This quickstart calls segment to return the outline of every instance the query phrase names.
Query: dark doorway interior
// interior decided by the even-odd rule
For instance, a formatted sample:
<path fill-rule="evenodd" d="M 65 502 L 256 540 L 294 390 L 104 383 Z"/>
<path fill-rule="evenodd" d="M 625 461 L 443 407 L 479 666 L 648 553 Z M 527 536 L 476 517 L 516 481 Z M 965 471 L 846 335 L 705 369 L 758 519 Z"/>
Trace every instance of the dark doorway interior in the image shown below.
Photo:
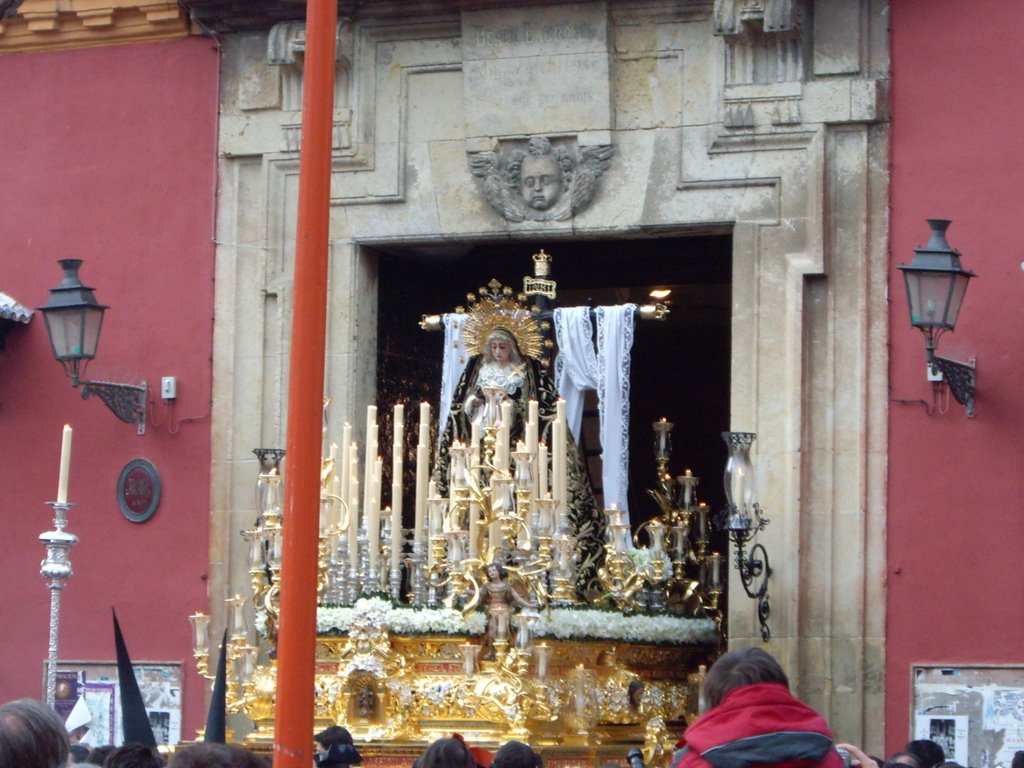
<path fill-rule="evenodd" d="M 630 446 L 630 511 L 634 526 L 654 515 L 657 509 L 645 492 L 656 480 L 651 423 L 663 416 L 674 423 L 671 471 L 679 475 L 688 467 L 702 479 L 696 493 L 715 511 L 724 503 L 721 478 L 727 452 L 719 433 L 729 425 L 731 289 L 731 236 L 726 234 L 622 240 L 528 241 L 477 244 L 456 249 L 424 247 L 379 249 L 379 309 L 378 402 L 385 412 L 393 402 L 438 401 L 443 337 L 417 328 L 421 315 L 448 312 L 466 303 L 466 295 L 494 278 L 520 291 L 524 275 L 533 273 L 531 255 L 542 248 L 553 257 L 553 277 L 558 283 L 558 305 L 567 306 L 581 304 L 651 303 L 650 292 L 655 289 L 671 289 L 667 320 L 637 322 L 632 356 Z M 406 435 L 415 435 L 415 427 L 407 424 Z"/>

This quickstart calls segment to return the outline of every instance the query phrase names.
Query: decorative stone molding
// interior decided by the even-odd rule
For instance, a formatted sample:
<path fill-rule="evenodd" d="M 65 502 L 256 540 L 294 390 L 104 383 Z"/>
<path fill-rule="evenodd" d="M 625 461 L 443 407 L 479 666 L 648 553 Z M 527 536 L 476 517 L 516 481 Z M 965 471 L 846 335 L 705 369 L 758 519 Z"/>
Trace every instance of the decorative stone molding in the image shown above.
<path fill-rule="evenodd" d="M 564 221 L 589 205 L 596 193 L 599 180 L 609 165 L 614 152 L 613 146 L 605 145 L 576 148 L 575 142 L 553 141 L 546 137 L 536 136 L 526 141 L 505 141 L 498 152 L 481 152 L 470 154 L 469 163 L 473 174 L 483 180 L 483 191 L 488 204 L 508 221 Z"/>
<path fill-rule="evenodd" d="M 190 34 L 186 13 L 177 2 L 155 2 L 143 0 L 24 0 L 13 15 L 0 21 L 0 53 L 85 47 L 185 37 Z"/>
<path fill-rule="evenodd" d="M 715 0 L 714 17 L 715 35 L 740 35 L 754 24 L 769 33 L 799 32 L 805 16 L 802 0 Z"/>
<path fill-rule="evenodd" d="M 299 21 L 290 21 L 274 25 L 269 31 L 267 46 L 267 64 L 281 69 L 281 106 L 283 114 L 281 124 L 286 152 L 298 152 L 301 144 L 302 110 L 302 63 L 305 51 L 306 24 Z M 348 107 L 347 101 L 350 67 L 350 57 L 345 45 L 343 33 L 347 20 L 339 18 L 336 34 L 336 50 L 335 59 L 338 63 L 335 75 L 335 104 L 332 137 L 332 150 L 343 150 L 351 148 L 351 111 Z"/>

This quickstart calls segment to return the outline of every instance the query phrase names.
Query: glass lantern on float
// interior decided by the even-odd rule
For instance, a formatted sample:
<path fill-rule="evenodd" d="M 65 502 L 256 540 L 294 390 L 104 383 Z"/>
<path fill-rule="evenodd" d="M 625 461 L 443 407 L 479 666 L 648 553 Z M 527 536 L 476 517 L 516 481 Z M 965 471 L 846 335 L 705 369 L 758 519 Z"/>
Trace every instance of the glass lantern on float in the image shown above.
<path fill-rule="evenodd" d="M 770 521 L 762 515 L 760 506 L 754 499 L 754 474 L 749 452 L 757 434 L 746 432 L 723 432 L 722 436 L 728 447 L 729 454 L 724 471 L 724 486 L 727 502 L 725 508 L 719 513 L 717 521 L 719 528 L 725 531 L 736 547 L 735 564 L 740 576 L 741 583 L 747 595 L 756 601 L 757 613 L 762 639 L 767 642 L 771 635 L 767 621 L 770 615 L 768 585 L 771 569 L 767 552 L 763 545 L 753 541 L 757 534 L 765 528 Z"/>

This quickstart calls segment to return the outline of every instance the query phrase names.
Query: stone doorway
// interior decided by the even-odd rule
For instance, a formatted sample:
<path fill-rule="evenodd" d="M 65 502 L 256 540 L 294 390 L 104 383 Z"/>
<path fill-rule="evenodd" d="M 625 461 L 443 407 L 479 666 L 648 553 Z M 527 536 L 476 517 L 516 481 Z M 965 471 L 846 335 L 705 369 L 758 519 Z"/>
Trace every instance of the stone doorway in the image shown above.
<path fill-rule="evenodd" d="M 375 248 L 378 264 L 377 402 L 384 407 L 399 400 L 437 402 L 440 383 L 442 340 L 438 334 L 421 332 L 416 325 L 422 314 L 444 312 L 466 303 L 466 294 L 494 278 L 517 289 L 532 267 L 531 255 L 542 248 L 553 256 L 553 277 L 558 281 L 558 303 L 563 306 L 584 304 L 649 303 L 652 288 L 671 288 L 669 317 L 662 322 L 638 321 L 631 358 L 630 482 L 629 501 L 634 527 L 655 514 L 655 507 L 645 494 L 655 478 L 651 423 L 662 416 L 674 423 L 671 470 L 681 474 L 687 467 L 702 479 L 698 494 L 714 511 L 724 503 L 720 477 L 727 452 L 719 433 L 729 428 L 732 238 L 726 233 L 642 239 L 558 240 L 468 244 L 439 254 L 393 246 Z M 593 429 L 584 428 L 584 449 L 592 455 L 589 470 L 597 492 L 601 477 L 595 396 Z"/>

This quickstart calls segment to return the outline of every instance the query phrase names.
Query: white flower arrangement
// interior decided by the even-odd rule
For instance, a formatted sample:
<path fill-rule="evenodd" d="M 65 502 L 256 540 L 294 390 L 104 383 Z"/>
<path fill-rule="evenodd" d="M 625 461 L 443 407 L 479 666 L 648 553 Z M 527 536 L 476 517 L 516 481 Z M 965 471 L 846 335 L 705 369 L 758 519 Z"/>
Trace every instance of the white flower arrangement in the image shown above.
<path fill-rule="evenodd" d="M 627 615 L 604 610 L 580 608 L 574 609 L 554 608 L 542 613 L 534 628 L 536 635 L 561 639 L 587 639 L 672 644 L 710 643 L 715 641 L 715 622 L 710 619 L 698 619 L 662 614 L 637 614 Z"/>
<path fill-rule="evenodd" d="M 360 598 L 353 606 L 319 608 L 317 614 L 317 625 L 319 633 L 347 633 L 355 615 L 371 614 L 374 626 L 380 626 L 395 634 L 404 635 L 432 634 L 469 635 L 483 635 L 486 629 L 486 616 L 481 612 L 473 612 L 465 616 L 457 610 L 446 608 L 430 609 L 395 606 L 385 599 L 371 598 Z"/>
<path fill-rule="evenodd" d="M 710 619 L 696 619 L 664 614 L 640 614 L 626 615 L 606 610 L 586 608 L 554 608 L 540 612 L 534 628 L 536 636 L 570 640 L 590 639 L 677 645 L 711 643 L 716 639 L 714 621 Z M 368 618 L 372 623 L 398 635 L 439 634 L 480 636 L 486 632 L 487 617 L 482 611 L 476 611 L 465 615 L 453 609 L 445 608 L 432 609 L 395 606 L 382 598 L 361 598 L 354 606 L 319 608 L 317 615 L 318 633 L 348 633 L 354 615 Z"/>

